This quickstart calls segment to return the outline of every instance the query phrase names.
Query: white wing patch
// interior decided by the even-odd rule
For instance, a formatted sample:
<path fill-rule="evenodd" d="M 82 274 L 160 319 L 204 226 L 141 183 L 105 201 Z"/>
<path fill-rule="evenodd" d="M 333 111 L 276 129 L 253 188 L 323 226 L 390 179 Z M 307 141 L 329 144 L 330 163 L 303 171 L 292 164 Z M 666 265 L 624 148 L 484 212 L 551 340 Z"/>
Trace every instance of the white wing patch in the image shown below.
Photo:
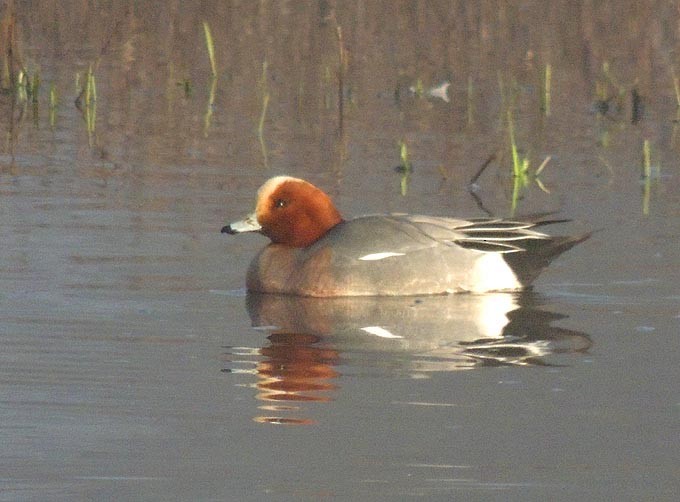
<path fill-rule="evenodd" d="M 373 335 L 383 338 L 394 339 L 399 339 L 404 337 L 396 335 L 385 329 L 381 327 L 377 326 L 369 326 L 367 327 L 362 327 L 361 330 Z"/>
<path fill-rule="evenodd" d="M 367 261 L 374 261 L 397 256 L 404 256 L 405 253 L 391 252 L 381 252 L 377 253 L 374 253 L 362 256 L 358 260 Z"/>

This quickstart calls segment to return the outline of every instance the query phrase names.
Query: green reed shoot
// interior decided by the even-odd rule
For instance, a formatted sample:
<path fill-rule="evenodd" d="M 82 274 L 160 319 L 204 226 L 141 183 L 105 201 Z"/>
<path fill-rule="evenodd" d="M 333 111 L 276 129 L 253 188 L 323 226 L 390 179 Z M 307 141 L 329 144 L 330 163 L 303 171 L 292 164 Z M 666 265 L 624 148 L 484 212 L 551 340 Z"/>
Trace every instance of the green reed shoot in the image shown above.
<path fill-rule="evenodd" d="M 211 68 L 211 79 L 208 96 L 208 99 L 204 116 L 204 136 L 207 137 L 212 121 L 217 84 L 217 69 L 214 45 L 214 40 L 209 25 L 207 21 L 203 21 L 205 41 Z M 185 96 L 187 93 L 187 89 L 185 86 Z"/>
<path fill-rule="evenodd" d="M 27 81 L 21 78 L 26 76 L 25 67 L 21 53 L 22 53 L 18 38 L 16 15 L 14 2 L 4 2 L 2 19 L 0 17 L 0 48 L 2 48 L 0 71 L 0 90 L 12 93 L 19 93 L 27 90 L 25 86 Z"/>
<path fill-rule="evenodd" d="M 17 76 L 14 90 L 18 103 L 24 103 L 30 101 L 34 104 L 38 104 L 38 99 L 40 84 L 40 76 L 37 70 L 32 79 L 26 69 L 21 68 Z"/>
<path fill-rule="evenodd" d="M 205 137 L 207 137 L 212 121 L 214 110 L 214 106 L 217 84 L 217 68 L 215 55 L 214 42 L 210 27 L 207 21 L 203 21 L 203 26 L 205 38 L 205 42 L 211 67 L 211 76 L 205 115 L 204 116 L 204 125 L 203 132 Z M 189 80 L 184 81 L 185 96 L 188 97 L 191 92 Z"/>
<path fill-rule="evenodd" d="M 651 148 L 649 140 L 645 139 L 643 143 L 643 178 L 651 178 Z"/>
<path fill-rule="evenodd" d="M 503 112 L 506 111 L 509 116 L 512 110 L 516 108 L 517 101 L 520 93 L 520 87 L 515 77 L 509 78 L 506 83 L 506 78 L 499 69 L 497 73 L 497 78 L 501 100 L 501 108 L 499 120 L 503 122 Z"/>
<path fill-rule="evenodd" d="M 208 53 L 213 78 L 217 78 L 217 68 L 216 63 L 214 46 L 214 42 L 211 31 L 209 25 L 207 21 L 203 21 L 203 25 L 205 37 L 205 41 Z"/>
<path fill-rule="evenodd" d="M 27 95 L 31 102 L 32 106 L 32 110 L 34 125 L 39 128 L 39 92 L 41 84 L 40 74 L 38 70 L 33 74 L 33 78 L 27 81 Z"/>
<path fill-rule="evenodd" d="M 595 85 L 596 87 L 595 91 L 596 97 L 597 102 L 606 102 L 608 98 L 608 94 L 607 87 L 606 83 L 600 80 L 596 80 Z"/>
<path fill-rule="evenodd" d="M 511 110 L 507 110 L 508 122 L 508 128 L 512 159 L 512 167 L 513 177 L 518 178 L 524 177 L 528 171 L 529 167 L 529 161 L 528 156 L 524 158 L 520 157 L 515 139 L 514 124 Z"/>
<path fill-rule="evenodd" d="M 650 202 L 652 170 L 651 165 L 651 148 L 649 140 L 645 139 L 643 143 L 643 167 L 642 165 L 643 172 L 642 176 L 643 182 L 643 190 L 642 211 L 645 216 L 649 214 Z"/>
<path fill-rule="evenodd" d="M 21 69 L 18 74 L 15 87 L 15 91 L 16 97 L 18 102 L 23 103 L 28 100 L 28 95 L 30 91 L 30 85 L 28 77 L 25 71 Z"/>
<path fill-rule="evenodd" d="M 515 214 L 519 199 L 519 194 L 523 186 L 524 186 L 522 182 L 523 180 L 517 177 L 513 177 L 513 188 L 511 202 L 511 216 Z"/>
<path fill-rule="evenodd" d="M 49 119 L 50 127 L 54 128 L 56 124 L 56 114 L 58 102 L 58 97 L 56 89 L 54 82 L 50 83 L 49 100 Z"/>
<path fill-rule="evenodd" d="M 515 213 L 519 199 L 519 195 L 522 188 L 528 187 L 531 181 L 534 181 L 539 188 L 546 193 L 550 193 L 542 182 L 539 177 L 551 159 L 549 155 L 532 174 L 530 171 L 530 161 L 529 157 L 520 155 L 515 138 L 515 132 L 512 112 L 509 108 L 507 112 L 508 126 L 512 163 L 513 189 L 511 203 L 511 214 Z"/>
<path fill-rule="evenodd" d="M 10 75 L 11 75 L 10 71 L 9 60 L 5 54 L 3 54 L 2 65 L 0 68 L 0 89 L 6 90 L 11 88 Z"/>
<path fill-rule="evenodd" d="M 264 124 L 265 123 L 268 106 L 270 99 L 270 95 L 268 92 L 263 95 L 262 102 L 262 109 L 259 121 L 258 128 L 258 134 L 261 138 L 263 136 Z"/>
<path fill-rule="evenodd" d="M 30 91 L 32 103 L 37 104 L 38 102 L 39 92 L 41 84 L 40 74 L 37 70 L 31 83 L 31 91 Z"/>
<path fill-rule="evenodd" d="M 325 110 L 330 110 L 333 103 L 334 92 L 334 88 L 331 87 L 332 82 L 331 69 L 329 65 L 324 65 L 323 72 L 321 78 L 324 90 L 324 106 Z"/>
<path fill-rule="evenodd" d="M 269 167 L 268 158 L 268 154 L 265 141 L 263 132 L 265 119 L 270 98 L 269 93 L 265 93 L 263 97 L 262 110 L 259 123 L 258 130 L 258 136 L 260 143 L 263 156 L 264 167 Z"/>
<path fill-rule="evenodd" d="M 177 85 L 182 87 L 184 93 L 184 97 L 188 99 L 189 98 L 193 95 L 193 87 L 192 83 L 190 79 L 187 78 L 183 80 L 178 82 L 177 81 Z"/>
<path fill-rule="evenodd" d="M 217 78 L 213 76 L 210 80 L 211 80 L 206 108 L 206 111 L 204 115 L 204 128 L 203 132 L 205 137 L 207 137 L 212 121 L 216 91 L 217 83 Z"/>
<path fill-rule="evenodd" d="M 401 165 L 404 170 L 410 171 L 412 166 L 409 157 L 408 149 L 407 145 L 404 141 L 400 141 L 399 145 L 400 147 L 400 157 Z"/>
<path fill-rule="evenodd" d="M 506 94 L 503 74 L 502 74 L 501 70 L 497 70 L 497 79 L 501 101 L 501 109 L 506 108 Z"/>
<path fill-rule="evenodd" d="M 674 69 L 672 69 L 672 76 L 675 94 L 677 107 L 680 108 L 680 80 L 676 74 Z"/>
<path fill-rule="evenodd" d="M 415 84 L 411 88 L 411 90 L 415 96 L 419 98 L 423 98 L 425 95 L 425 87 L 423 82 L 421 78 L 418 78 Z"/>
<path fill-rule="evenodd" d="M 409 156 L 408 148 L 406 142 L 402 140 L 399 142 L 400 154 L 400 165 L 398 166 L 398 170 L 401 174 L 401 179 L 400 183 L 401 195 L 404 196 L 407 194 L 408 186 L 409 179 L 412 172 L 412 165 Z"/>
<path fill-rule="evenodd" d="M 541 109 L 546 117 L 551 115 L 551 77 L 552 73 L 551 64 L 547 63 L 545 67 L 544 73 L 543 84 L 543 91 L 542 96 Z"/>
<path fill-rule="evenodd" d="M 86 127 L 90 144 L 92 146 L 94 131 L 95 133 L 96 115 L 96 103 L 97 97 L 96 80 L 92 64 L 90 64 L 87 71 L 82 79 L 80 74 L 76 74 L 76 86 L 80 88 L 80 93 L 76 101 L 76 107 L 81 111 L 86 122 Z M 82 81 L 82 88 L 81 85 L 81 79 Z"/>
<path fill-rule="evenodd" d="M 348 65 L 348 55 L 345 46 L 341 26 L 336 26 L 336 33 L 338 44 L 338 63 L 337 72 L 338 94 L 338 129 L 341 134 L 344 128 L 344 120 L 345 78 Z"/>
<path fill-rule="evenodd" d="M 262 103 L 262 107 L 258 125 L 258 136 L 262 152 L 265 169 L 269 167 L 268 158 L 268 154 L 264 137 L 264 126 L 266 118 L 270 96 L 267 83 L 267 78 L 268 63 L 265 58 L 262 65 L 262 73 L 260 83 L 260 88 Z"/>
<path fill-rule="evenodd" d="M 609 83 L 616 89 L 617 89 L 619 94 L 625 94 L 625 86 L 619 83 L 611 71 L 609 63 L 606 61 L 604 61 L 602 67 L 603 74 Z"/>
<path fill-rule="evenodd" d="M 467 122 L 468 126 L 472 126 L 474 123 L 475 108 L 474 101 L 474 81 L 472 75 L 468 76 L 467 93 Z"/>
<path fill-rule="evenodd" d="M 643 186 L 643 191 L 642 210 L 644 215 L 649 215 L 651 192 L 651 185 L 654 180 L 659 181 L 661 166 L 653 163 L 652 154 L 652 148 L 649 140 L 645 139 L 643 143 L 642 162 L 642 172 L 641 179 Z"/>
<path fill-rule="evenodd" d="M 299 70 L 299 77 L 297 91 L 297 97 L 296 102 L 298 115 L 301 116 L 303 111 L 303 107 L 305 91 L 305 86 L 304 79 L 305 69 L 303 65 L 300 65 Z"/>
<path fill-rule="evenodd" d="M 610 107 L 609 103 L 613 100 L 617 110 L 621 108 L 625 95 L 627 91 L 625 86 L 620 83 L 615 77 L 612 72 L 609 64 L 606 60 L 602 65 L 602 71 L 603 79 L 596 79 L 596 100 L 595 104 L 598 115 L 604 115 L 608 112 Z"/>
<path fill-rule="evenodd" d="M 262 73 L 260 83 L 260 87 L 262 99 L 262 108 L 259 121 L 258 128 L 258 135 L 261 137 L 263 134 L 265 120 L 270 96 L 267 84 L 267 78 L 268 62 L 264 59 L 262 66 Z"/>
<path fill-rule="evenodd" d="M 92 65 L 91 63 L 85 76 L 84 91 L 84 103 L 85 107 L 90 107 L 97 101 L 96 81 Z"/>
<path fill-rule="evenodd" d="M 91 146 L 92 144 L 93 136 L 95 131 L 96 117 L 96 102 L 97 98 L 96 83 L 95 77 L 92 68 L 91 64 L 88 69 L 85 86 L 85 113 L 88 135 Z"/>
<path fill-rule="evenodd" d="M 54 82 L 53 81 L 50 85 L 49 100 L 49 108 L 52 109 L 56 109 L 58 102 L 58 96 Z"/>
<path fill-rule="evenodd" d="M 676 100 L 676 116 L 675 116 L 671 140 L 671 146 L 675 149 L 678 135 L 678 130 L 680 126 L 680 80 L 676 74 L 674 68 L 672 68 L 672 77 L 674 88 Z"/>

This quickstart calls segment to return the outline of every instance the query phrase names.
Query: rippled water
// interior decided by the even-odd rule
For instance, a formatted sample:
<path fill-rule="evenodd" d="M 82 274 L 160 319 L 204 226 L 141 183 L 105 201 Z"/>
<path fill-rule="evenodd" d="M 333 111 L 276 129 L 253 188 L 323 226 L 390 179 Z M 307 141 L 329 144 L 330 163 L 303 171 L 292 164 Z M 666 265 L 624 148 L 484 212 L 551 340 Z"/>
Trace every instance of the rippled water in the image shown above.
<path fill-rule="evenodd" d="M 28 76 L 42 80 L 37 104 L 6 91 L 0 98 L 0 343 L 0 500 L 314 500 L 318 499 L 535 500 L 675 500 L 680 487 L 679 413 L 680 245 L 677 118 L 673 74 L 677 75 L 678 13 L 676 2 L 604 2 L 579 6 L 533 2 L 454 4 L 447 2 L 203 2 L 92 5 L 69 2 L 16 2 L 18 50 Z M 345 215 L 395 211 L 466 216 L 511 215 L 513 202 L 507 110 L 511 110 L 521 155 L 529 157 L 531 173 L 550 155 L 543 173 L 517 191 L 515 214 L 550 213 L 575 220 L 561 231 L 596 233 L 554 263 L 530 293 L 406 298 L 321 300 L 249 295 L 242 289 L 247 264 L 266 240 L 257 235 L 225 236 L 218 229 L 251 210 L 256 188 L 271 175 L 285 173 L 305 177 L 327 189 Z M 90 63 L 96 78 L 97 103 L 81 111 L 74 103 Z M 213 31 L 218 78 L 211 81 L 203 20 Z M 552 70 L 550 115 L 540 97 L 548 62 Z M 346 50 L 342 78 L 342 131 L 338 106 L 339 40 Z M 644 140 L 651 144 L 651 177 L 641 181 Z M 407 178 L 400 170 L 400 141 L 406 143 L 413 170 Z M 469 182 L 493 153 L 494 159 L 469 191 Z M 642 96 L 643 108 L 633 104 L 633 89 Z M 445 97 L 438 86 L 450 81 Z"/>

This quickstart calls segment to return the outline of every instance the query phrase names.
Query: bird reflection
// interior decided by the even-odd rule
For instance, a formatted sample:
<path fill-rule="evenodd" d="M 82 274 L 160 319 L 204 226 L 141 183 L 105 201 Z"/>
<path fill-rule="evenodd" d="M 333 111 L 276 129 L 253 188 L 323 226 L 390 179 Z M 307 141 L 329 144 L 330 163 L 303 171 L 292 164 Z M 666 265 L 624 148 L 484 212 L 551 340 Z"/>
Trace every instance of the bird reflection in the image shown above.
<path fill-rule="evenodd" d="M 550 325 L 565 316 L 540 309 L 541 298 L 531 292 L 419 297 L 317 299 L 275 295 L 248 294 L 246 303 L 253 325 L 269 332 L 266 343 L 251 354 L 255 358 L 253 371 L 248 371 L 256 376 L 257 399 L 264 414 L 254 418 L 259 422 L 275 424 L 313 424 L 312 418 L 294 416 L 309 414 L 311 402 L 322 403 L 332 400 L 338 391 L 339 364 L 354 366 L 395 376 L 426 375 L 430 372 L 466 370 L 490 366 L 548 366 L 559 365 L 553 359 L 562 354 L 586 353 L 592 344 L 589 336 L 583 333 Z"/>
<path fill-rule="evenodd" d="M 277 332 L 268 337 L 270 344 L 259 349 L 263 359 L 257 366 L 258 381 L 256 385 L 259 391 L 256 398 L 265 403 L 296 402 L 309 401 L 325 402 L 331 399 L 329 392 L 337 388 L 332 381 L 340 375 L 333 368 L 339 359 L 337 351 L 315 346 L 321 338 L 314 335 L 297 333 Z M 310 424 L 315 422 L 308 419 L 301 419 L 263 416 L 255 419 L 261 422 L 284 424 Z M 294 412 L 299 407 L 288 405 L 265 405 L 260 406 L 261 410 Z"/>

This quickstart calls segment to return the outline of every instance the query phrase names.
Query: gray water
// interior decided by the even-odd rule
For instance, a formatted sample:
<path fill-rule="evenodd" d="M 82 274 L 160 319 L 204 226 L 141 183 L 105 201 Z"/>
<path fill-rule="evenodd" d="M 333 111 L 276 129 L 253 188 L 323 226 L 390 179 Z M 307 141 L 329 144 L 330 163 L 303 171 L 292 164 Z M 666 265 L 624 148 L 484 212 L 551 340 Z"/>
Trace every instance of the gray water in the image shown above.
<path fill-rule="evenodd" d="M 599 2 L 595 5 L 516 3 L 376 2 L 143 2 L 138 5 L 16 2 L 20 62 L 42 81 L 37 103 L 7 91 L 0 99 L 0 335 L 0 500 L 677 500 L 679 472 L 680 199 L 674 71 L 680 74 L 678 2 Z M 303 177 L 328 190 L 345 216 L 394 211 L 457 216 L 552 214 L 573 220 L 555 232 L 596 232 L 545 270 L 530 293 L 411 298 L 322 300 L 248 296 L 243 289 L 246 266 L 267 240 L 259 235 L 225 236 L 218 229 L 252 210 L 256 190 L 267 177 L 283 173 Z M 539 181 L 520 187 L 514 210 L 507 110 L 512 112 L 517 143 L 532 172 L 550 155 Z M 96 78 L 97 101 L 82 112 L 73 104 L 90 63 Z M 202 22 L 207 19 L 214 39 L 218 78 L 212 81 Z M 406 142 L 413 170 L 404 184 L 398 170 L 400 141 Z M 550 114 L 540 110 L 546 64 L 552 71 Z M 647 186 L 641 178 L 644 140 L 651 145 L 652 175 Z M 497 156 L 482 173 L 471 196 L 469 181 L 492 154 Z M 449 80 L 448 101 L 427 91 Z M 346 51 L 346 66 L 339 70 L 339 37 Z M 633 106 L 632 89 L 642 96 L 643 110 Z M 50 110 L 49 87 L 56 89 L 57 106 Z M 342 75 L 342 114 L 338 108 L 339 71 Z"/>

